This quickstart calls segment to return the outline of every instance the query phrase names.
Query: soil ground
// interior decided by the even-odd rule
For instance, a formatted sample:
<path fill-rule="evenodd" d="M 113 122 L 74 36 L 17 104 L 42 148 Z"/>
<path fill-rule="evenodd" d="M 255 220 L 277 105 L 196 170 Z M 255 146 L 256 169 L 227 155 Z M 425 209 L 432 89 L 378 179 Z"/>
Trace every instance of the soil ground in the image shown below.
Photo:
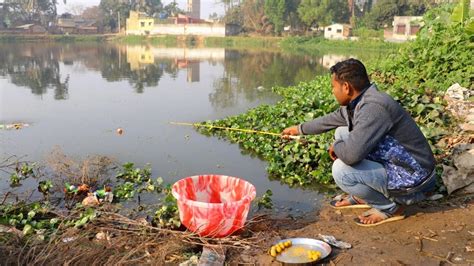
<path fill-rule="evenodd" d="M 334 247 L 330 256 L 322 261 L 321 264 L 338 265 L 379 265 L 383 264 L 396 265 L 449 265 L 453 264 L 468 265 L 474 265 L 474 196 L 464 196 L 431 202 L 425 202 L 407 208 L 408 217 L 404 220 L 367 228 L 356 225 L 352 219 L 365 210 L 335 210 L 327 204 L 316 214 L 316 221 L 309 222 L 287 219 L 267 223 L 267 227 L 260 225 L 262 231 L 266 231 L 268 237 L 265 241 L 261 250 L 249 250 L 232 255 L 231 264 L 264 265 L 279 265 L 272 257 L 266 254 L 266 249 L 279 239 L 295 237 L 318 238 L 318 234 L 333 235 L 338 239 L 352 244 L 352 249 L 342 250 Z"/>

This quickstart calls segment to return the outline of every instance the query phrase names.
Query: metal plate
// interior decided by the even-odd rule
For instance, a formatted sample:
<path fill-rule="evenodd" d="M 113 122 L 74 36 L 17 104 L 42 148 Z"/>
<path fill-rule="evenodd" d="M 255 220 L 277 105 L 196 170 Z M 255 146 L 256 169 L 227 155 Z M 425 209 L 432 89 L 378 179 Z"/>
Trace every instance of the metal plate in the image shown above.
<path fill-rule="evenodd" d="M 311 263 L 326 258 L 331 252 L 331 247 L 326 243 L 322 241 L 314 239 L 308 238 L 292 238 L 279 241 L 274 244 L 276 244 L 290 240 L 293 244 L 287 248 L 278 255 L 277 255 L 276 259 L 280 262 L 288 264 L 298 264 Z M 317 260 L 312 260 L 308 257 L 307 252 L 300 252 L 303 250 L 312 250 L 321 252 L 321 257 Z"/>

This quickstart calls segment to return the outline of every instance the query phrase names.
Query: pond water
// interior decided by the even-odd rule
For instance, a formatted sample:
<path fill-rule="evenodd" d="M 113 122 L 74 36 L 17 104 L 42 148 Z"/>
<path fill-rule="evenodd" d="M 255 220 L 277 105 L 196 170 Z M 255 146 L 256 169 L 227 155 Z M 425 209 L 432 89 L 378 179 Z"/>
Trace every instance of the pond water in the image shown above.
<path fill-rule="evenodd" d="M 41 162 L 58 146 L 66 155 L 77 158 L 84 158 L 90 155 L 101 155 L 113 157 L 120 163 L 133 162 L 140 167 L 147 163 L 151 165 L 154 177 L 160 176 L 170 184 L 186 176 L 210 173 L 222 174 L 240 177 L 249 181 L 256 186 L 257 194 L 262 195 L 268 188 L 274 192 L 273 200 L 276 206 L 302 210 L 311 210 L 318 206 L 322 196 L 315 191 L 290 188 L 268 178 L 265 168 L 267 164 L 260 159 L 243 154 L 239 146 L 218 138 L 205 136 L 196 132 L 193 128 L 173 125 L 169 122 L 198 122 L 223 118 L 241 113 L 258 105 L 275 103 L 279 98 L 271 92 L 271 86 L 286 86 L 312 79 L 315 75 L 328 73 L 326 67 L 345 57 L 338 55 L 311 56 L 291 55 L 275 51 L 249 51 L 218 48 L 162 48 L 142 45 L 134 46 L 107 44 L 94 44 L 14 43 L 0 45 L 0 124 L 23 122 L 31 125 L 20 130 L 0 130 L 0 160 L 12 155 L 25 156 L 24 160 Z M 9 190 L 8 176 L 3 175 L 0 184 L 1 195 Z M 123 128 L 123 135 L 116 134 L 117 128 Z"/>

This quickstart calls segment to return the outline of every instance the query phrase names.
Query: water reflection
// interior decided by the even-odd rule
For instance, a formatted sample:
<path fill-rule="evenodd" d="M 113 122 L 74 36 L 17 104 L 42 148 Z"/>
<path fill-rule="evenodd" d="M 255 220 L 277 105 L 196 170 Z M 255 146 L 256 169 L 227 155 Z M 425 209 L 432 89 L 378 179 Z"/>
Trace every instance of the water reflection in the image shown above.
<path fill-rule="evenodd" d="M 274 86 L 286 86 L 312 79 L 315 75 L 327 72 L 320 62 L 325 63 L 325 57 L 320 59 L 308 56 L 298 56 L 283 54 L 279 52 L 245 51 L 227 50 L 223 48 L 162 48 L 144 45 L 126 46 L 122 45 L 74 44 L 63 45 L 59 44 L 3 44 L 0 54 L 0 76 L 8 76 L 13 84 L 22 87 L 29 87 L 34 95 L 44 95 L 48 89 L 54 89 L 54 99 L 68 99 L 69 74 L 62 74 L 61 65 L 68 66 L 81 66 L 89 70 L 98 71 L 107 82 L 115 82 L 127 80 L 136 93 L 144 93 L 145 88 L 158 86 L 161 78 L 166 74 L 175 79 L 180 71 L 186 71 L 186 82 L 201 82 L 201 76 L 208 73 L 201 73 L 202 64 L 221 65 L 223 69 L 215 80 L 210 85 L 215 89 L 208 97 L 214 108 L 224 108 L 238 104 L 239 99 L 244 98 L 251 101 L 271 94 L 270 88 Z"/>
<path fill-rule="evenodd" d="M 353 58 L 356 56 L 346 55 L 328 54 L 324 54 L 320 59 L 320 63 L 324 68 L 328 69 L 337 63 L 344 60 L 353 57 Z"/>
<path fill-rule="evenodd" d="M 42 95 L 51 87 L 54 91 L 54 98 L 57 100 L 63 100 L 68 98 L 68 86 L 69 76 L 61 78 L 59 62 L 59 54 L 57 50 L 48 49 L 47 47 L 30 45 L 23 49 L 13 45 L 2 48 L 0 55 L 0 76 L 9 76 L 12 83 L 18 86 L 30 88 L 32 93 L 36 95 Z"/>

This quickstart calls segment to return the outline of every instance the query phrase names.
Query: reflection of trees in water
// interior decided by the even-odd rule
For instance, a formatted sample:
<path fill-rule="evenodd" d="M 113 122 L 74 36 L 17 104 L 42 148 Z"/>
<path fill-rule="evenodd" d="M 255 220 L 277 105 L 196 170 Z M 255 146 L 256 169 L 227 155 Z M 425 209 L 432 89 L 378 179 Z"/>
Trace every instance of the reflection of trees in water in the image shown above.
<path fill-rule="evenodd" d="M 125 79 L 127 79 L 134 88 L 137 93 L 143 93 L 145 87 L 153 87 L 158 85 L 161 78 L 165 73 L 169 74 L 173 78 L 177 76 L 178 69 L 177 68 L 171 59 L 160 59 L 160 61 L 150 64 L 145 65 L 140 69 L 132 70 L 129 63 L 126 60 L 126 49 L 121 49 L 120 47 L 110 46 L 105 48 L 99 55 L 100 69 L 102 75 L 108 82 L 119 81 Z"/>
<path fill-rule="evenodd" d="M 58 49 L 50 49 L 44 46 L 28 45 L 29 46 L 15 44 L 2 47 L 0 54 L 0 76 L 9 76 L 12 83 L 18 86 L 26 87 L 30 88 L 32 93 L 36 95 L 41 95 L 47 92 L 48 88 L 54 88 L 54 98 L 60 100 L 68 98 L 68 93 L 69 77 L 66 77 L 64 81 L 61 81 L 60 67 L 57 59 Z"/>
<path fill-rule="evenodd" d="M 73 65 L 81 62 L 87 69 L 100 71 L 103 78 L 110 82 L 124 80 L 128 80 L 130 84 L 134 87 L 137 93 L 142 93 L 145 87 L 157 86 L 164 73 L 168 73 L 172 78 L 176 78 L 178 72 L 178 68 L 171 59 L 161 60 L 152 64 L 146 65 L 142 68 L 137 70 L 132 70 L 126 60 L 126 47 L 98 44 L 41 44 L 37 43 L 33 44 L 2 44 L 0 51 L 0 76 L 8 76 L 14 85 L 30 88 L 32 93 L 36 95 L 42 95 L 46 93 L 48 89 L 54 88 L 54 99 L 68 99 L 69 75 L 62 82 L 60 70 L 60 61 L 65 65 Z"/>
<path fill-rule="evenodd" d="M 270 88 L 276 86 L 287 86 L 294 85 L 301 81 L 307 81 L 313 79 L 317 73 L 322 73 L 325 71 L 323 67 L 317 64 L 318 60 L 302 56 L 285 55 L 280 53 L 270 52 L 249 52 L 227 51 L 224 67 L 224 72 L 222 78 L 215 80 L 213 85 L 215 90 L 209 97 L 212 104 L 217 108 L 224 108 L 238 104 L 238 100 L 243 97 L 249 101 L 253 101 L 260 98 L 267 98 L 271 93 Z M 256 89 L 261 86 L 266 89 L 263 91 Z"/>

